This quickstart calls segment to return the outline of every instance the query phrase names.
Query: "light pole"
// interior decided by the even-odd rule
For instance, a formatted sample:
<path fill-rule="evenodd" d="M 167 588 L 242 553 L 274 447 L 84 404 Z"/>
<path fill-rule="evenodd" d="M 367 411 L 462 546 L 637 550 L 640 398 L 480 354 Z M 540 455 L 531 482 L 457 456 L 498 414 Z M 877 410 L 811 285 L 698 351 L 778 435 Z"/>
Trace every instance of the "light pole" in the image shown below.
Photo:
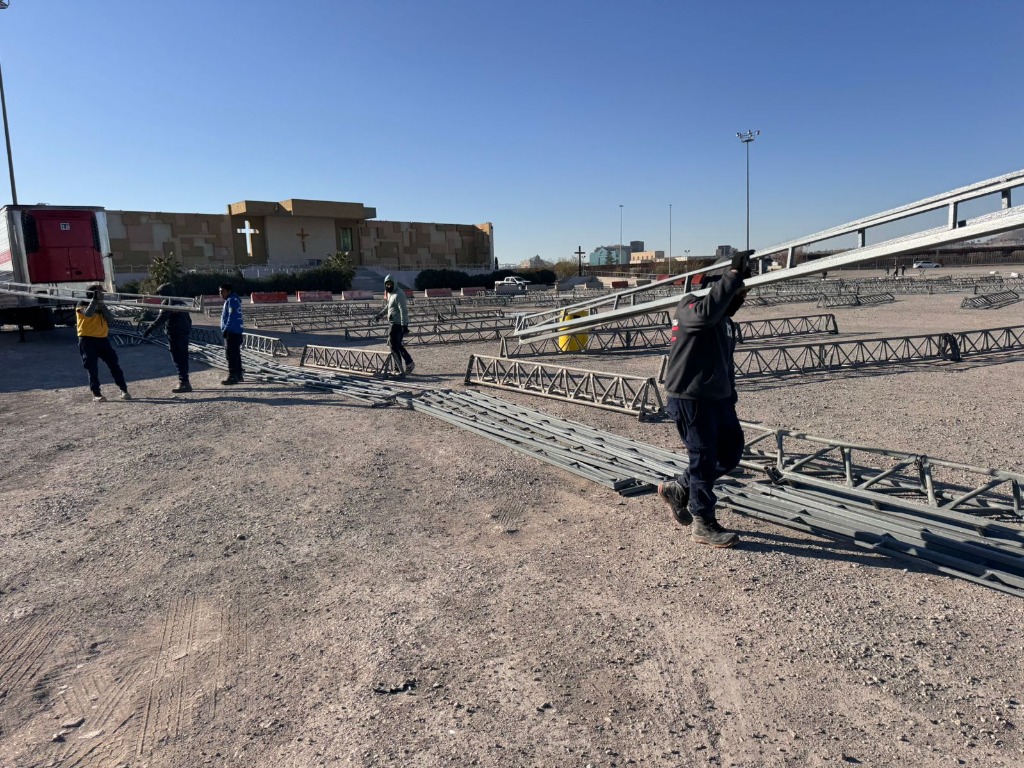
<path fill-rule="evenodd" d="M 2 69 L 0 69 L 0 106 L 2 112 L 10 177 L 12 200 L 13 205 L 18 206 L 10 136 L 7 114 L 2 75 Z M 9 4 L 6 0 L 0 0 L 0 10 L 8 8 Z"/>
<path fill-rule="evenodd" d="M 736 135 L 744 144 L 746 148 L 746 249 L 749 250 L 750 241 L 749 237 L 750 203 L 750 197 L 749 192 L 750 188 L 749 181 L 750 176 L 749 171 L 749 146 L 760 133 L 760 130 L 753 131 L 748 129 L 745 133 L 737 133 Z"/>
<path fill-rule="evenodd" d="M 620 211 L 620 227 L 619 250 L 619 266 L 622 266 L 622 255 L 623 225 L 622 227 L 623 219 L 623 205 L 621 204 L 619 205 Z"/>
<path fill-rule="evenodd" d="M 672 204 L 669 204 L 669 250 L 668 257 L 670 264 L 672 259 Z"/>

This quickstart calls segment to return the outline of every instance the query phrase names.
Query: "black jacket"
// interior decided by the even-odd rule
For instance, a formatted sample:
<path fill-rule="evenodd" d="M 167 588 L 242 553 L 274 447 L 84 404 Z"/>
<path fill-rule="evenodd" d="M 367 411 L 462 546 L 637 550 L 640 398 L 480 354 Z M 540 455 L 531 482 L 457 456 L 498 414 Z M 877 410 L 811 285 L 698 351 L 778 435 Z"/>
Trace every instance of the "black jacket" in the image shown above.
<path fill-rule="evenodd" d="M 708 294 L 700 298 L 687 293 L 677 305 L 671 348 L 666 369 L 665 390 L 670 397 L 692 400 L 712 400 L 735 399 L 735 375 L 733 357 L 736 341 L 733 324 L 729 318 L 730 307 L 737 295 L 744 287 L 743 278 L 731 270 L 712 286 Z"/>
<path fill-rule="evenodd" d="M 192 320 L 189 312 L 185 311 L 174 311 L 162 310 L 150 328 L 150 332 L 156 332 L 160 327 L 166 323 L 168 336 L 188 336 L 192 326 Z M 165 299 L 163 303 L 169 305 L 184 306 L 184 302 Z"/>

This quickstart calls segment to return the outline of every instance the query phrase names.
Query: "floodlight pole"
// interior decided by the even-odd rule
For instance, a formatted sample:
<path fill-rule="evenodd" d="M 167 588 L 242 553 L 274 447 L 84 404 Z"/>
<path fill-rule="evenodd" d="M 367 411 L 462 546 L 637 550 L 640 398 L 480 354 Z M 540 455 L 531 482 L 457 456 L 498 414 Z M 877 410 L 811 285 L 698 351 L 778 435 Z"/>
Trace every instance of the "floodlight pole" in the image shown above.
<path fill-rule="evenodd" d="M 622 266 L 622 250 L 623 228 L 622 224 L 623 220 L 623 204 L 619 204 L 620 212 L 620 227 L 619 250 L 619 266 Z"/>
<path fill-rule="evenodd" d="M 745 133 L 736 132 L 736 135 L 744 144 L 746 148 L 746 247 L 748 251 L 750 247 L 749 229 L 750 213 L 750 197 L 749 192 L 750 188 L 749 181 L 750 176 L 749 171 L 749 151 L 750 145 L 760 133 L 760 130 L 753 131 L 748 129 Z"/>
<path fill-rule="evenodd" d="M 10 178 L 12 201 L 13 205 L 18 206 L 10 135 L 8 121 L 2 74 L 2 68 L 0 68 L 0 107 L 2 111 Z M 6 0 L 0 0 L 0 10 L 8 8 L 9 4 Z"/>

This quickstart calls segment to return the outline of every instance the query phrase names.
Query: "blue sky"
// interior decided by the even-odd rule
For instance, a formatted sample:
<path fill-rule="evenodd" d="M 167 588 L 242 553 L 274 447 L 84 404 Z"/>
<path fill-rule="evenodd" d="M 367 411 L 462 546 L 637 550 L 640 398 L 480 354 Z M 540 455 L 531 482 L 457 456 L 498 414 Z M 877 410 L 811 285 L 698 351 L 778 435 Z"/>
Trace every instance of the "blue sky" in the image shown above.
<path fill-rule="evenodd" d="M 618 241 L 621 215 L 623 238 L 667 251 L 671 228 L 673 254 L 710 254 L 718 244 L 744 245 L 746 156 L 737 131 L 762 131 L 750 148 L 751 246 L 761 248 L 1022 167 L 1024 3 L 1017 0 L 808 2 L 494 1 L 181 0 L 170 4 L 129 0 L 12 0 L 0 16 L 0 49 L 19 201 L 125 209 L 218 213 L 233 201 L 303 198 L 362 202 L 376 208 L 380 219 L 461 223 L 494 222 L 496 255 L 503 265 L 537 255 L 552 261 Z M 0 200 L 10 201 L 9 185 L 0 182 Z"/>

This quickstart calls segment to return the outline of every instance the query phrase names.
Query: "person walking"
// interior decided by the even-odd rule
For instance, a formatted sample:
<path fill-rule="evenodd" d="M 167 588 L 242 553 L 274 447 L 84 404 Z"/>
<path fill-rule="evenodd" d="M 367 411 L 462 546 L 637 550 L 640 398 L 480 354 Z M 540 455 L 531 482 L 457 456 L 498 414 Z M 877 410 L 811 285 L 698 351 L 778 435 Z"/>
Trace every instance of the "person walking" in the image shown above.
<path fill-rule="evenodd" d="M 736 338 L 731 318 L 745 300 L 744 279 L 750 276 L 749 257 L 754 251 L 746 250 L 735 253 L 728 271 L 701 299 L 687 293 L 678 303 L 666 373 L 667 412 L 674 422 L 688 453 L 689 465 L 683 472 L 658 486 L 658 495 L 668 504 L 679 524 L 691 526 L 691 537 L 694 542 L 720 548 L 732 547 L 739 541 L 737 534 L 724 529 L 716 519 L 714 486 L 717 480 L 737 467 L 742 456 L 744 437 L 735 409 L 737 398 L 733 357 Z"/>
<path fill-rule="evenodd" d="M 88 301 L 79 302 L 76 308 L 76 326 L 80 356 L 88 375 L 89 386 L 95 402 L 105 402 L 106 398 L 102 395 L 98 373 L 98 361 L 102 360 L 107 366 L 116 385 L 121 391 L 120 399 L 131 400 L 124 374 L 119 364 L 118 357 L 109 340 L 109 325 L 114 319 L 112 314 L 103 301 L 103 288 L 99 284 L 90 286 L 87 290 Z"/>
<path fill-rule="evenodd" d="M 385 290 L 385 306 L 373 317 L 378 320 L 386 316 L 390 326 L 388 337 L 388 346 L 394 359 L 396 367 L 399 373 L 409 374 L 414 371 L 415 365 L 412 357 L 404 345 L 403 340 L 408 331 L 409 313 L 407 299 L 403 290 L 396 287 L 394 280 L 390 274 L 385 276 L 384 286 Z"/>
<path fill-rule="evenodd" d="M 165 309 L 160 311 L 156 319 L 143 333 L 143 338 L 147 338 L 166 324 L 166 329 L 171 357 L 178 374 L 178 385 L 172 389 L 172 393 L 185 393 L 192 392 L 189 376 L 189 358 L 188 354 L 189 336 L 192 325 L 190 314 L 186 311 L 174 311 Z M 159 286 L 156 290 L 157 295 L 169 297 L 175 294 L 174 288 L 169 282 Z M 163 300 L 163 305 L 185 306 L 184 301 L 168 299 Z"/>
<path fill-rule="evenodd" d="M 241 357 L 241 348 L 243 340 L 243 330 L 242 301 L 230 283 L 222 283 L 219 288 L 219 293 L 224 302 L 222 310 L 220 326 L 224 341 L 228 372 L 227 378 L 221 381 L 221 385 L 234 385 L 244 381 Z"/>

